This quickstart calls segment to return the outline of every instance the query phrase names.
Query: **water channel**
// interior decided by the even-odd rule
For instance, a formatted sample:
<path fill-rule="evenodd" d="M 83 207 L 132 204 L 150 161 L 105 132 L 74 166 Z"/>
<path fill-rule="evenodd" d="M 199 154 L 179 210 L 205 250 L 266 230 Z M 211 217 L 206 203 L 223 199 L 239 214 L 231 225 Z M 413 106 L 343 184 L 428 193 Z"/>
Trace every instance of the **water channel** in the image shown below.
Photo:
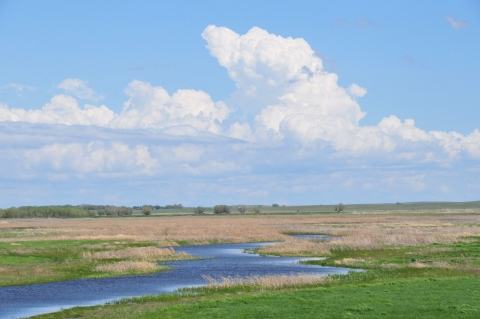
<path fill-rule="evenodd" d="M 334 274 L 346 274 L 350 269 L 344 268 L 303 265 L 298 262 L 310 258 L 284 257 L 262 257 L 256 254 L 246 253 L 245 250 L 251 250 L 270 243 L 240 243 L 238 244 L 224 244 L 174 247 L 176 251 L 183 251 L 193 256 L 204 258 L 200 260 L 176 261 L 168 264 L 171 270 L 150 275 L 129 276 L 109 278 L 69 280 L 61 282 L 8 287 L 0 288 L 0 319 L 20 318 L 57 311 L 76 306 L 85 306 L 96 305 L 121 298 L 153 294 L 172 292 L 179 288 L 205 285 L 206 281 L 201 276 L 206 275 L 216 278 L 220 276 L 240 276 L 278 274 L 296 274 L 301 273 L 321 275 Z M 312 235 L 299 235 L 298 238 L 313 239 Z"/>

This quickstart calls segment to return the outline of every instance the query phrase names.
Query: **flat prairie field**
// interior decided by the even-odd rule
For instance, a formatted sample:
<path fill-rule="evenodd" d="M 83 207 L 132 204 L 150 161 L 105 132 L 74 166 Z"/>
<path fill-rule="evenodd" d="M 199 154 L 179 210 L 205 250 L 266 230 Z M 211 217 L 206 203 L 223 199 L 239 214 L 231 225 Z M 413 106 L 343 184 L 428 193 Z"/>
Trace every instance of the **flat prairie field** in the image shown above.
<path fill-rule="evenodd" d="M 45 318 L 119 318 L 190 317 L 195 314 L 199 318 L 374 318 L 378 317 L 427 318 L 478 318 L 480 314 L 480 212 L 476 210 L 446 210 L 438 211 L 387 211 L 323 214 L 249 214 L 133 217 L 129 218 L 37 219 L 16 219 L 0 221 L 0 286 L 22 285 L 71 279 L 151 273 L 164 270 L 165 266 L 158 266 L 158 261 L 190 259 L 195 257 L 174 250 L 176 245 L 275 241 L 279 243 L 259 248 L 256 253 L 268 255 L 326 257 L 308 263 L 329 266 L 360 268 L 366 272 L 327 276 L 322 279 L 299 275 L 287 278 L 281 276 L 212 279 L 206 287 L 184 289 L 175 294 L 142 297 L 119 301 L 114 304 L 90 307 L 78 307 L 38 317 Z M 327 239 L 296 239 L 290 234 L 320 234 L 333 236 Z"/>

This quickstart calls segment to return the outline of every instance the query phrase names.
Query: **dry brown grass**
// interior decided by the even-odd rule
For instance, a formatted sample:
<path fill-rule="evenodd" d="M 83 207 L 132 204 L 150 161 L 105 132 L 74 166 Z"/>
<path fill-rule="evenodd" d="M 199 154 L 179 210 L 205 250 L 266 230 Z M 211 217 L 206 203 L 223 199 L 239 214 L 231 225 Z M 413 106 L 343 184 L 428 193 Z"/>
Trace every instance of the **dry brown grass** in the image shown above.
<path fill-rule="evenodd" d="M 277 253 L 286 255 L 305 256 L 324 256 L 329 255 L 332 249 L 339 250 L 376 250 L 381 249 L 386 246 L 416 246 L 429 245 L 435 243 L 451 243 L 461 239 L 465 241 L 464 237 L 480 235 L 480 227 L 476 226 L 424 227 L 423 225 L 419 227 L 414 225 L 404 226 L 387 227 L 384 225 L 367 224 L 365 225 L 352 227 L 346 226 L 340 229 L 336 228 L 329 228 L 322 226 L 324 233 L 328 233 L 340 237 L 335 237 L 329 240 L 319 241 L 320 240 L 308 241 L 303 241 L 291 239 L 273 245 L 262 247 L 259 252 L 266 254 L 273 254 Z"/>
<path fill-rule="evenodd" d="M 330 278 L 323 276 L 319 276 L 304 274 L 294 274 L 290 275 L 274 275 L 258 276 L 258 275 L 243 277 L 238 276 L 234 277 L 224 277 L 222 276 L 217 279 L 207 276 L 202 277 L 207 280 L 208 284 L 207 287 L 214 288 L 218 288 L 240 286 L 251 286 L 263 288 L 271 288 L 275 289 L 287 287 L 300 286 L 315 285 L 324 282 Z"/>
<path fill-rule="evenodd" d="M 95 219 L 70 220 L 52 219 L 11 220 L 8 224 L 0 224 L 0 230 L 11 231 L 11 237 L 4 236 L 1 241 L 39 240 L 52 239 L 58 240 L 67 239 L 126 240 L 145 241 L 154 241 L 166 246 L 172 246 L 175 240 L 179 240 L 199 243 L 226 242 L 278 241 L 287 238 L 276 226 L 271 224 L 276 220 L 269 218 L 262 218 L 235 216 L 200 216 L 178 216 L 180 217 L 156 218 Z"/>
<path fill-rule="evenodd" d="M 111 263 L 113 264 L 100 265 L 95 267 L 95 271 L 102 272 L 124 273 L 131 272 L 136 272 L 134 273 L 143 272 L 149 272 L 159 270 L 160 266 L 154 262 L 142 261 L 120 261 L 122 262 Z"/>
<path fill-rule="evenodd" d="M 191 259 L 191 256 L 184 252 L 177 252 L 172 248 L 143 247 L 133 247 L 120 250 L 112 250 L 93 252 L 87 251 L 82 254 L 83 258 L 104 260 L 102 259 L 119 259 L 152 260 L 176 260 Z"/>
<path fill-rule="evenodd" d="M 382 214 L 375 212 L 375 214 L 307 215 L 276 215 L 186 216 L 139 218 L 105 219 L 51 219 L 9 220 L 7 224 L 0 224 L 0 232 L 4 233 L 0 241 L 19 242 L 23 240 L 42 240 L 83 239 L 153 241 L 162 246 L 172 246 L 179 240 L 195 243 L 271 241 L 285 241 L 274 245 L 262 248 L 261 252 L 267 254 L 278 253 L 288 255 L 326 256 L 333 249 L 349 250 L 364 249 L 380 249 L 385 246 L 417 246 L 435 243 L 451 243 L 467 236 L 480 236 L 480 215 L 460 213 L 453 214 L 443 213 L 428 215 L 411 213 L 402 215 Z M 327 234 L 338 237 L 325 241 L 309 241 L 292 239 L 284 233 L 316 233 Z"/>
<path fill-rule="evenodd" d="M 261 248 L 260 251 L 263 254 L 279 254 L 283 256 L 321 256 L 330 255 L 330 250 L 324 242 L 291 239 L 284 242 L 278 243 L 272 245 L 268 245 Z"/>

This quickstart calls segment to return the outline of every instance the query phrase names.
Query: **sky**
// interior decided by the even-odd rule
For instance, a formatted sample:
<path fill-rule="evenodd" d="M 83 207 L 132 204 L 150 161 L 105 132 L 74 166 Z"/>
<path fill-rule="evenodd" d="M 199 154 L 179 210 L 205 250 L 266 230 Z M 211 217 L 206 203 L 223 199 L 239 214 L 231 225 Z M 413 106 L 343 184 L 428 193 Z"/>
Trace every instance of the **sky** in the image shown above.
<path fill-rule="evenodd" d="M 291 205 L 480 200 L 480 1 L 78 1 L 4 1 L 0 3 L 0 207 L 31 205 L 93 204 L 136 205 L 181 203 L 186 206 L 226 204 L 272 204 Z"/>

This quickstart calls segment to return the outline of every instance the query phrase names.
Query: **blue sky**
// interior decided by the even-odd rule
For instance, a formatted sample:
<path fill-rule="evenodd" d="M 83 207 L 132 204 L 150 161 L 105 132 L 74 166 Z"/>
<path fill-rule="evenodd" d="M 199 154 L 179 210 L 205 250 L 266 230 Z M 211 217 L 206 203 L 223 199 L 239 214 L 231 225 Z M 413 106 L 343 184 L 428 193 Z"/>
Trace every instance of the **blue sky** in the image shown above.
<path fill-rule="evenodd" d="M 163 2 L 155 1 L 2 1 L 0 7 L 0 207 L 19 205 L 102 203 L 135 205 L 144 203 L 198 205 L 257 203 L 305 204 L 448 200 L 479 200 L 480 116 L 480 3 L 476 1 L 299 1 L 202 1 Z"/>

